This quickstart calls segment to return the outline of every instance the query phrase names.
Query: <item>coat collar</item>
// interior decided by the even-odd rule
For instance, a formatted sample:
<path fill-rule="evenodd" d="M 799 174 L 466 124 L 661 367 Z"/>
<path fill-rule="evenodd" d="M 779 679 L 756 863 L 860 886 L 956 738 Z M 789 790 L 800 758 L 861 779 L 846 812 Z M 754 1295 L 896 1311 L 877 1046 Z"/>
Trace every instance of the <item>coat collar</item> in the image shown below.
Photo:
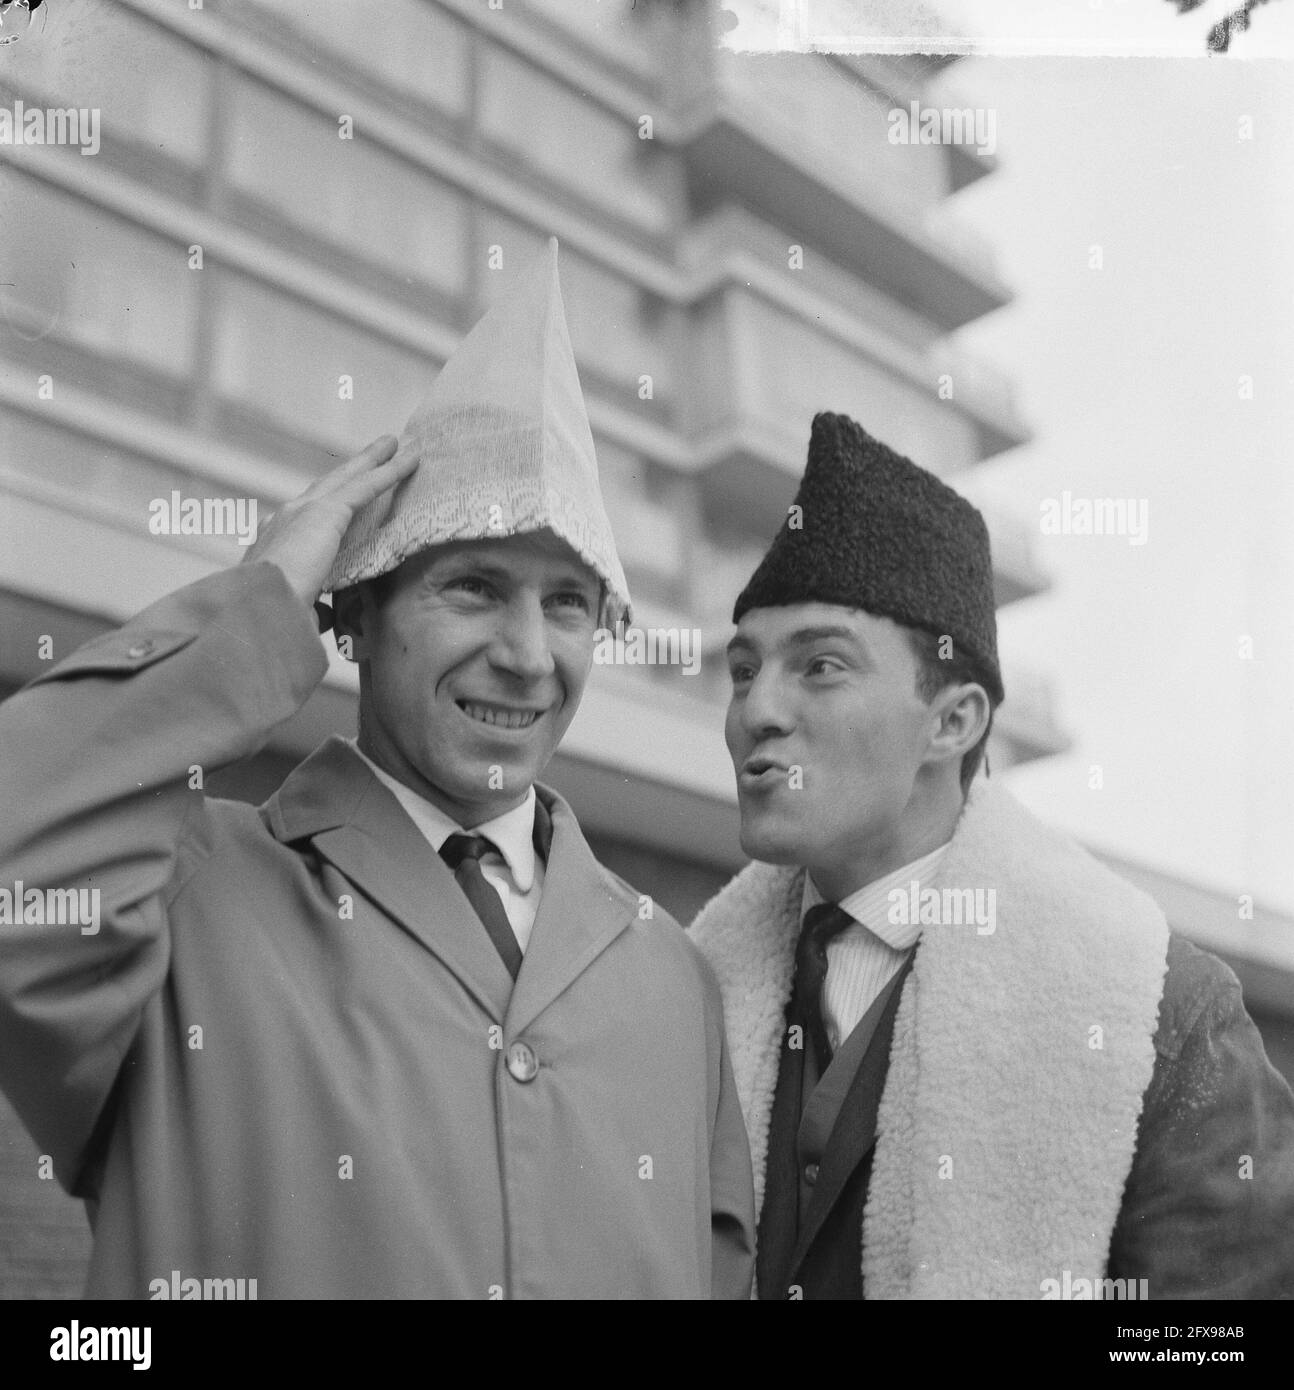
<path fill-rule="evenodd" d="M 638 898 L 601 867 L 585 840 L 571 807 L 555 792 L 537 783 L 535 792 L 549 813 L 552 825 L 552 840 L 538 913 L 506 1015 L 506 1032 L 510 1038 L 526 1028 L 633 923 L 638 907 Z"/>
<path fill-rule="evenodd" d="M 299 765 L 260 811 L 272 832 L 282 843 L 311 840 L 315 849 L 400 926 L 440 959 L 512 1037 L 533 1022 L 633 920 L 637 901 L 598 865 L 567 802 L 551 789 L 536 785 L 536 792 L 551 817 L 553 835 L 542 898 L 516 986 L 449 870 L 395 798 L 345 740 L 334 735 Z"/>
<path fill-rule="evenodd" d="M 954 924 L 928 926 L 902 991 L 877 1126 L 877 1143 L 864 1232 L 864 1285 L 868 1297 L 1039 1297 L 1040 1280 L 1069 1270 L 1100 1275 L 1132 1158 L 1142 1098 L 1154 1066 L 1153 1039 L 1166 965 L 1168 926 L 1154 903 L 1031 815 L 996 785 L 978 782 L 972 792 L 938 877 L 950 890 L 994 889 L 997 921 L 992 935 Z M 718 975 L 737 1086 L 751 1142 L 758 1208 L 762 1201 L 784 1008 L 790 989 L 802 876 L 791 869 L 753 863 L 708 904 L 689 930 Z M 957 1181 L 943 1181 L 942 1156 L 956 1156 Z"/>
<path fill-rule="evenodd" d="M 392 793 L 434 849 L 438 851 L 452 834 L 461 833 L 483 836 L 491 840 L 507 867 L 510 876 L 520 892 L 529 893 L 533 885 L 537 860 L 536 843 L 536 796 L 533 785 L 519 805 L 494 818 L 465 827 L 420 794 L 405 786 L 382 769 L 359 748 L 356 739 L 346 740 L 378 781 Z"/>

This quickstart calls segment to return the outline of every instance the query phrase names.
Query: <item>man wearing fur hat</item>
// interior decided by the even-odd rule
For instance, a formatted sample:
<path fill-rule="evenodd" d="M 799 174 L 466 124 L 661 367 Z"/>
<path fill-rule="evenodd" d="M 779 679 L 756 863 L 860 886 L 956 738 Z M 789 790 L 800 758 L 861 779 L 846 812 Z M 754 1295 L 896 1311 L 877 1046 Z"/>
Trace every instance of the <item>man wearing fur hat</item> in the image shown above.
<path fill-rule="evenodd" d="M 538 275 L 478 324 L 443 370 L 400 441 L 380 440 L 279 511 L 241 565 L 189 586 L 73 654 L 0 708 L 8 774 L 0 817 L 0 881 L 100 890 L 103 920 L 93 935 L 40 924 L 0 927 L 0 1079 L 64 1186 L 88 1202 L 95 1236 L 88 1291 L 94 1297 L 196 1297 L 228 1280 L 262 1298 L 695 1298 L 749 1293 L 753 1239 L 749 1152 L 724 1043 L 719 992 L 701 956 L 670 919 L 596 862 L 566 801 L 537 782 L 582 698 L 598 624 L 627 610 L 628 593 L 598 489 L 593 447 L 563 316 L 553 242 Z M 341 649 L 360 665 L 359 740 L 328 739 L 261 808 L 206 798 L 189 778 L 255 752 L 316 688 L 327 665 L 311 606 L 331 591 Z"/>
<path fill-rule="evenodd" d="M 760 1298 L 1282 1297 L 1294 1295 L 1294 1096 L 1268 1062 L 1230 970 L 1171 933 L 1157 905 L 976 775 L 995 708 L 1001 700 L 988 536 L 978 511 L 951 489 L 838 414 L 814 419 L 806 473 L 788 519 L 735 606 L 726 737 L 737 775 L 743 849 L 755 861 L 702 910 L 691 932 L 718 972 L 732 1056 L 754 1158 L 758 1220 L 757 1287 Z"/>

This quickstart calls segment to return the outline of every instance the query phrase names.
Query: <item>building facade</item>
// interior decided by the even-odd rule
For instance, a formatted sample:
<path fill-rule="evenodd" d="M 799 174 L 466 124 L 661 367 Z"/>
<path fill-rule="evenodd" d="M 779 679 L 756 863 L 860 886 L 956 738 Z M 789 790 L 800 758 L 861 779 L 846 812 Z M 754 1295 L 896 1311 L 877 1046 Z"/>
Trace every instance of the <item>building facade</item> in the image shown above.
<path fill-rule="evenodd" d="M 893 145 L 886 114 L 922 99 L 946 62 L 922 57 L 739 56 L 719 47 L 717 7 L 636 0 L 390 0 L 373 8 L 336 0 L 126 0 L 108 9 L 69 1 L 0 58 L 0 105 L 99 112 L 99 147 L 0 143 L 0 695 L 166 592 L 242 557 L 236 537 L 153 534 L 149 504 L 170 497 L 256 499 L 261 517 L 378 434 L 397 431 L 456 342 L 552 234 L 559 236 L 564 297 L 611 515 L 642 627 L 701 633 L 699 671 L 668 665 L 599 667 L 548 779 L 572 800 L 603 859 L 685 921 L 739 864 L 731 770 L 722 741 L 723 651 L 733 600 L 786 512 L 817 409 L 843 410 L 974 498 L 978 465 L 1027 439 L 1007 383 L 957 350 L 956 329 L 1010 301 L 988 249 L 958 227 L 948 203 L 993 165 L 966 145 Z M 81 1211 L 37 1178 L 36 1154 L 7 1109 L 0 1118 L 0 1296 L 76 1293 L 87 1246 Z M 325 733 L 354 729 L 356 673 L 334 654 L 326 683 L 257 760 L 212 776 L 213 791 L 260 800 Z M 1063 748 L 1046 683 L 1006 656 L 1004 704 L 990 754 L 995 771 Z M 1000 604 L 1043 591 L 1024 524 L 989 514 Z"/>

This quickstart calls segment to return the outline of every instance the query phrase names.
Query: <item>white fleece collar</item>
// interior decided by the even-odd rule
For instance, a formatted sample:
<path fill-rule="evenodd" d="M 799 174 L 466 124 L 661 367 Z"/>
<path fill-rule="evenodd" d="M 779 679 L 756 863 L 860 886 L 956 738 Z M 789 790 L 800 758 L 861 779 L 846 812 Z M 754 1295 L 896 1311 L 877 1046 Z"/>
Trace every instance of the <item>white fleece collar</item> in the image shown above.
<path fill-rule="evenodd" d="M 1109 1242 L 1132 1159 L 1143 1095 L 1154 1065 L 1153 1039 L 1166 966 L 1168 926 L 1156 904 L 1070 841 L 1043 825 L 995 784 L 975 785 L 938 875 L 937 885 L 995 893 L 995 930 L 984 934 L 973 925 L 927 924 L 902 996 L 878 1120 L 878 1139 L 864 1223 L 863 1275 L 866 1297 L 1040 1298 L 1044 1278 L 1103 1277 Z M 706 906 L 689 930 L 719 975 L 735 1076 L 751 1143 L 757 1206 L 762 1207 L 771 1115 L 803 888 L 803 871 L 752 863 Z"/>

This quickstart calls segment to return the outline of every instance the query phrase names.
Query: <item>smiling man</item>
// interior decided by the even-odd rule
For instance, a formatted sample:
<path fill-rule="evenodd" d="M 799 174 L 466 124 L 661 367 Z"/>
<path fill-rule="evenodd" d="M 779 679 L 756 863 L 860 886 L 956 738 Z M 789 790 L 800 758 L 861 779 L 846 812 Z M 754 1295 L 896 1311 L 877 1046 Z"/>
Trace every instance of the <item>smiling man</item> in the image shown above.
<path fill-rule="evenodd" d="M 0 707 L 7 790 L 0 803 L 0 877 L 53 887 L 93 885 L 103 896 L 100 932 L 35 924 L 0 928 L 0 1079 L 66 1189 L 86 1199 L 95 1235 L 88 1295 L 140 1298 L 240 1279 L 262 1298 L 695 1298 L 749 1294 L 753 1243 L 750 1162 L 712 974 L 675 922 L 596 862 L 567 803 L 538 781 L 580 704 L 600 621 L 628 611 L 627 590 L 599 493 L 594 452 L 560 302 L 554 242 L 539 273 L 466 337 L 397 441 L 379 441 L 280 509 L 239 566 L 189 586 L 73 654 Z M 327 664 L 312 608 L 331 592 L 339 651 L 359 665 L 359 738 L 329 738 L 260 809 L 204 796 L 201 775 L 256 751 L 317 687 Z"/>
<path fill-rule="evenodd" d="M 1157 905 L 977 776 L 996 705 L 1002 700 L 988 536 L 980 513 L 941 480 L 885 447 L 847 417 L 822 413 L 813 422 L 807 469 L 787 521 L 735 605 L 726 736 L 737 777 L 743 849 L 754 861 L 701 912 L 691 932 L 718 971 L 735 1072 L 752 1146 L 759 1213 L 757 1281 L 760 1298 L 1288 1297 L 1294 1295 L 1294 1095 L 1268 1062 L 1233 975 L 1222 963 L 1171 934 Z"/>

